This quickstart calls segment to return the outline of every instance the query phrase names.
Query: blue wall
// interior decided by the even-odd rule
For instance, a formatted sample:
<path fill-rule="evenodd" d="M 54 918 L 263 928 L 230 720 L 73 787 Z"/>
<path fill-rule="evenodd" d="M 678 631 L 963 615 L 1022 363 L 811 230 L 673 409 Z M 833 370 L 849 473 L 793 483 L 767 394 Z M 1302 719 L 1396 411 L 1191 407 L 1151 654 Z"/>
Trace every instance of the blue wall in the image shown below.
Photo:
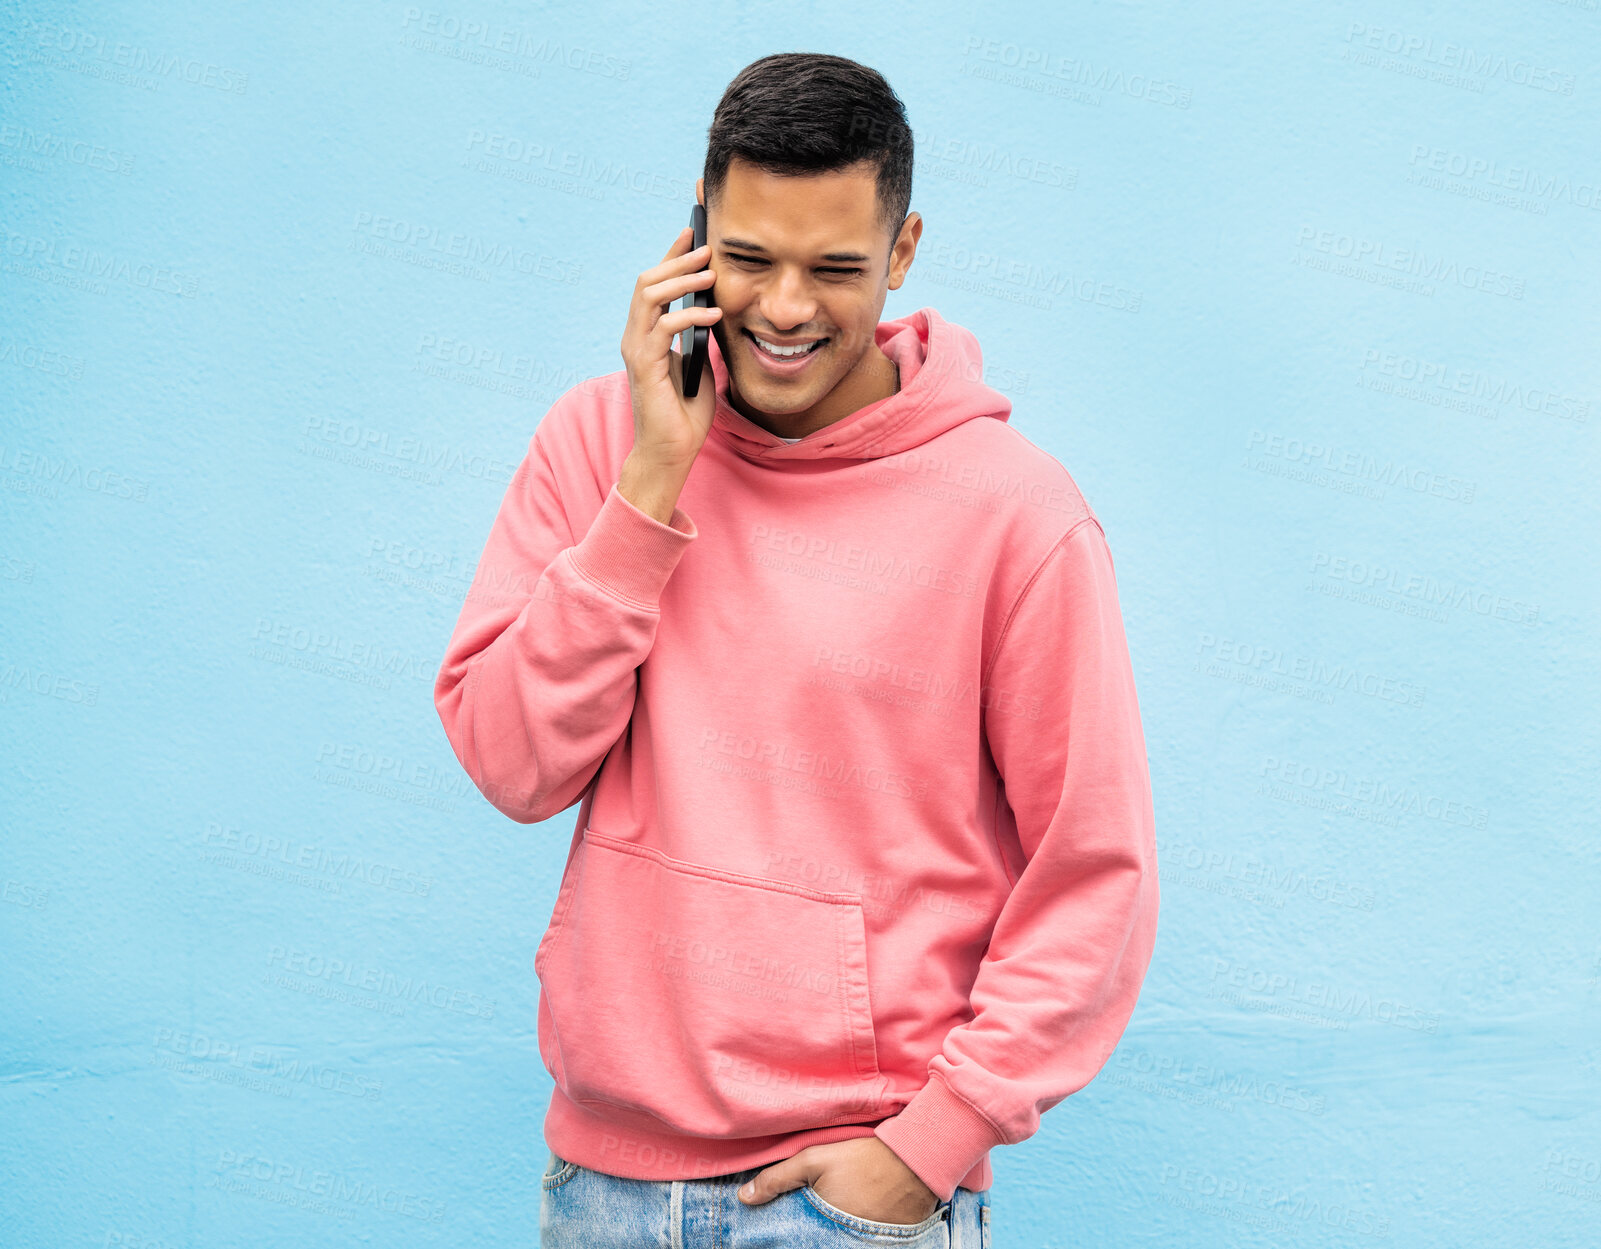
<path fill-rule="evenodd" d="M 760 54 L 799 48 L 845 54 L 879 67 L 906 101 L 917 139 L 921 253 L 886 317 L 931 305 L 977 334 L 1020 429 L 1069 467 L 1105 524 L 1115 556 L 1151 757 L 1163 866 L 1162 930 L 1141 1003 L 1114 1059 L 1022 1146 L 996 1152 L 996 1245 L 1594 1246 L 1601 1238 L 1601 984 L 1596 789 L 1601 14 L 1596 3 L 1001 7 L 844 5 L 546 6 L 512 3 L 223 6 L 175 2 L 0 6 L 0 949 L 0 1241 L 9 1246 L 531 1245 L 549 1084 L 535 1045 L 533 950 L 548 918 L 574 813 L 524 828 L 490 809 L 461 773 L 431 705 L 431 680 L 507 480 L 550 401 L 580 378 L 613 370 L 630 287 L 684 224 L 713 106 L 730 77 Z"/>

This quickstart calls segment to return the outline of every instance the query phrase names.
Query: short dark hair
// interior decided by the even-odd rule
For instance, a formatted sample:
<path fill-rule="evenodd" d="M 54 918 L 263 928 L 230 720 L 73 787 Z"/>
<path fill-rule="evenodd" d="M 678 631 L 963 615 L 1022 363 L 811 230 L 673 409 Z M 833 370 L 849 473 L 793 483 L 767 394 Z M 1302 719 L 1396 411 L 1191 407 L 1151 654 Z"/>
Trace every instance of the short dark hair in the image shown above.
<path fill-rule="evenodd" d="M 707 205 L 722 190 L 731 161 L 737 157 L 776 175 L 792 175 L 838 169 L 868 160 L 875 168 L 878 207 L 892 244 L 909 212 L 913 175 L 913 139 L 902 102 L 879 72 L 849 59 L 831 55 L 793 52 L 768 55 L 746 66 L 727 87 L 713 115 L 703 175 Z"/>

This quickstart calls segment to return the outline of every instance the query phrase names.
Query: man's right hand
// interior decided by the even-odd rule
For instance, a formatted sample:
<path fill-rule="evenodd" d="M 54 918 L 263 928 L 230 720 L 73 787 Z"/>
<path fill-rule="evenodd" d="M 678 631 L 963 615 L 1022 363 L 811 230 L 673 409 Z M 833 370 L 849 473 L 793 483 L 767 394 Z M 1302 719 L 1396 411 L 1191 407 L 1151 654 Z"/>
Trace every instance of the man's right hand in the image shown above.
<path fill-rule="evenodd" d="M 619 481 L 619 490 L 637 506 L 665 522 L 670 517 L 678 493 L 709 432 L 717 399 L 708 364 L 696 397 L 687 400 L 682 393 L 683 357 L 671 348 L 674 336 L 695 325 L 712 326 L 721 316 L 721 309 L 689 307 L 673 310 L 671 304 L 694 290 L 706 288 L 715 283 L 715 273 L 706 266 L 710 248 L 689 251 L 693 231 L 685 227 L 660 264 L 639 275 L 620 347 L 630 387 L 635 427 L 634 445 Z"/>

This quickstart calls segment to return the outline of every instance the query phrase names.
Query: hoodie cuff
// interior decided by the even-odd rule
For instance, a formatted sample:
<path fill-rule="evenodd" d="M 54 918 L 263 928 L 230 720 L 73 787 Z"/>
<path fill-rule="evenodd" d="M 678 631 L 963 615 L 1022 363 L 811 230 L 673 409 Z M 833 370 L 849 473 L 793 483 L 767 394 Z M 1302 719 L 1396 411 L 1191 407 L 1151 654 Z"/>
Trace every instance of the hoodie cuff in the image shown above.
<path fill-rule="evenodd" d="M 949 1089 L 941 1078 L 931 1072 L 927 1084 L 897 1115 L 876 1125 L 874 1132 L 942 1201 L 952 1201 L 955 1189 L 992 1148 L 1005 1143 L 989 1120 Z"/>
<path fill-rule="evenodd" d="M 569 552 L 572 561 L 583 576 L 627 603 L 650 610 L 658 610 L 661 593 L 688 545 L 699 535 L 691 517 L 675 506 L 668 525 L 643 512 L 621 495 L 614 483 L 585 537 Z"/>

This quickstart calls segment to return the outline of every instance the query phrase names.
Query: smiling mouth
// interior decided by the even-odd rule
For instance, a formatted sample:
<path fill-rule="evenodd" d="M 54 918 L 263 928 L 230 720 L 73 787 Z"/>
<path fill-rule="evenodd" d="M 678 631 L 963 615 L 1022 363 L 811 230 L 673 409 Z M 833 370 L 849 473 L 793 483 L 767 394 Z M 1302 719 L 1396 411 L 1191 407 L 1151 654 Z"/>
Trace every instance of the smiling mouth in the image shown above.
<path fill-rule="evenodd" d="M 826 337 L 813 340 L 807 344 L 795 344 L 787 346 L 769 340 L 765 340 L 747 329 L 742 331 L 762 354 L 776 361 L 791 361 L 801 359 L 817 351 L 830 340 Z"/>

